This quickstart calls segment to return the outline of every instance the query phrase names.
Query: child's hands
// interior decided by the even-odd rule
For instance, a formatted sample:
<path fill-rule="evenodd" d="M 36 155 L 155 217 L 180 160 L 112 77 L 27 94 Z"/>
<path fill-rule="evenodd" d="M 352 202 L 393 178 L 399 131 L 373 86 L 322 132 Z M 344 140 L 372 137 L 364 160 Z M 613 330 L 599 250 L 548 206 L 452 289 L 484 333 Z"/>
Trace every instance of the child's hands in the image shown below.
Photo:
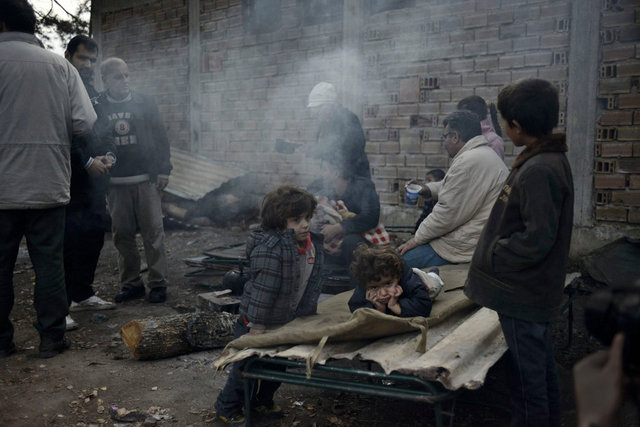
<path fill-rule="evenodd" d="M 380 297 L 378 291 L 378 289 L 374 288 L 370 288 L 366 290 L 366 294 L 365 296 L 366 300 L 372 303 L 377 310 L 383 313 L 387 312 L 386 311 L 386 304 L 380 301 Z"/>
<path fill-rule="evenodd" d="M 395 313 L 397 315 L 401 315 L 401 307 L 398 302 L 399 299 L 403 292 L 402 286 L 395 285 L 387 291 L 390 296 L 389 300 L 387 304 L 388 309 Z"/>

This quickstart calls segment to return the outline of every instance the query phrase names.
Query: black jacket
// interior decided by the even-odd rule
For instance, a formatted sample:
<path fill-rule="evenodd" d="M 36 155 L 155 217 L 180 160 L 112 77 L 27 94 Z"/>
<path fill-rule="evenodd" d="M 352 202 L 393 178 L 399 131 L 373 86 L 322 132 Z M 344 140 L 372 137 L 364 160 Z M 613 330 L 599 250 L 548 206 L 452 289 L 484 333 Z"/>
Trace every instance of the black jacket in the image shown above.
<path fill-rule="evenodd" d="M 333 196 L 333 200 L 342 200 L 349 211 L 355 213 L 355 217 L 343 220 L 341 224 L 346 235 L 353 233 L 359 234 L 370 230 L 378 225 L 380 216 L 380 206 L 379 197 L 376 191 L 375 185 L 371 179 L 356 176 L 350 179 L 344 192 L 341 196 Z"/>
<path fill-rule="evenodd" d="M 356 115 L 342 106 L 335 105 L 327 117 L 320 122 L 317 137 L 317 146 L 322 150 L 328 150 L 328 153 L 339 154 L 346 165 L 353 169 L 355 175 L 363 177 L 370 178 L 370 165 L 365 150 L 366 139 L 360 121 Z"/>
<path fill-rule="evenodd" d="M 412 317 L 419 316 L 428 317 L 431 311 L 432 305 L 426 286 L 418 276 L 414 274 L 412 269 L 407 263 L 403 261 L 403 272 L 399 284 L 404 291 L 398 301 L 401 308 L 401 312 L 400 317 Z M 366 300 L 366 292 L 362 285 L 357 285 L 348 303 L 351 311 L 352 312 L 360 308 L 370 308 L 375 309 L 374 305 L 370 302 Z M 395 315 L 396 314 L 387 309 L 387 314 Z"/>
<path fill-rule="evenodd" d="M 155 182 L 158 175 L 169 175 L 171 170 L 169 141 L 155 102 L 150 96 L 137 92 L 132 92 L 130 101 L 116 103 L 110 102 L 105 92 L 93 100 L 98 118 L 94 126 L 94 130 L 102 140 L 115 144 L 118 150 L 116 164 L 111 171 L 111 177 L 125 177 L 149 173 L 151 182 Z M 122 138 L 127 138 L 126 143 L 118 143 Z M 131 138 L 135 138 L 135 143 L 131 143 Z"/>
<path fill-rule="evenodd" d="M 465 288 L 465 294 L 474 302 L 508 316 L 532 322 L 548 322 L 559 313 L 562 302 L 562 297 L 572 229 L 574 194 L 571 170 L 565 154 L 566 146 L 564 135 L 555 135 L 526 149 L 518 156 L 495 204 L 475 250 Z"/>

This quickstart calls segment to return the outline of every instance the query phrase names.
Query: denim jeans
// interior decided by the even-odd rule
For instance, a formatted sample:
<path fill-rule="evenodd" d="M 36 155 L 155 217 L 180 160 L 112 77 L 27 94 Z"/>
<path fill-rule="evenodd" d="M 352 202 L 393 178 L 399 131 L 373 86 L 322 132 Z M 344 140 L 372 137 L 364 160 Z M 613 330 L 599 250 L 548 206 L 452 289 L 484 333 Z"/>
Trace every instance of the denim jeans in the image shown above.
<path fill-rule="evenodd" d="M 508 381 L 512 404 L 512 413 L 511 426 L 526 427 L 543 427 L 548 426 L 559 427 L 561 423 L 560 396 L 551 336 L 551 328 L 549 323 L 537 323 L 517 319 L 500 314 L 499 319 L 509 349 L 508 362 Z"/>
<path fill-rule="evenodd" d="M 232 364 L 231 369 L 226 384 L 218 396 L 214 406 L 218 415 L 224 416 L 228 418 L 241 411 L 245 404 L 244 383 L 241 373 L 247 360 L 245 359 Z M 262 405 L 269 406 L 273 405 L 273 396 L 279 387 L 281 383 L 261 380 L 259 388 L 253 399 L 256 406 Z M 241 315 L 234 330 L 234 338 L 237 338 L 249 332 L 249 328 L 245 324 Z M 282 366 L 282 372 L 286 368 Z"/>
<path fill-rule="evenodd" d="M 450 262 L 439 256 L 433 249 L 430 244 L 423 244 L 407 252 L 403 255 L 403 259 L 413 268 L 420 268 L 450 264 Z"/>

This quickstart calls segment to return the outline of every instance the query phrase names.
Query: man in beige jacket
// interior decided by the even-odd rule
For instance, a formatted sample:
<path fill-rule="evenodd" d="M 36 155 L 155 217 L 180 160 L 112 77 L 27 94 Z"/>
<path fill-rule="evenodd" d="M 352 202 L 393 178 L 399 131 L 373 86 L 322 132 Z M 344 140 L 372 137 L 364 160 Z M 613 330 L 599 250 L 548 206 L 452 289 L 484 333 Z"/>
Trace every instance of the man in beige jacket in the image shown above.
<path fill-rule="evenodd" d="M 486 139 L 482 136 L 480 122 L 476 115 L 467 110 L 452 112 L 444 121 L 444 132 L 442 137 L 445 148 L 452 159 L 450 167 L 442 181 L 424 184 L 421 195 L 437 198 L 438 202 L 433 209 L 432 213 L 425 218 L 412 238 L 397 249 L 411 267 L 418 268 L 454 263 L 464 263 L 470 261 L 481 233 L 496 199 L 508 174 L 508 169 L 495 152 L 490 148 Z"/>

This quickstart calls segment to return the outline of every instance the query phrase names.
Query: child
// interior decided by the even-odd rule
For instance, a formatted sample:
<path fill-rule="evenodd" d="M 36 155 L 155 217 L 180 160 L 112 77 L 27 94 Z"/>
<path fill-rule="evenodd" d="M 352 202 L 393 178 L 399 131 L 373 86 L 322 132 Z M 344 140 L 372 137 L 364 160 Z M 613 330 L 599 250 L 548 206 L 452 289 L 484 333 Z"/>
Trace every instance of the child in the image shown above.
<path fill-rule="evenodd" d="M 316 207 L 316 199 L 306 191 L 290 186 L 281 186 L 265 195 L 261 211 L 261 228 L 252 232 L 247 241 L 246 251 L 250 264 L 250 278 L 245 285 L 240 307 L 240 315 L 234 334 L 236 338 L 245 334 L 264 334 L 267 327 L 282 325 L 298 317 L 315 313 L 322 284 L 320 271 L 323 263 L 322 241 L 318 236 L 310 233 L 310 221 Z M 215 403 L 218 419 L 228 425 L 244 425 L 245 419 L 242 410 L 244 403 L 244 392 L 243 381 L 240 374 L 245 362 L 241 361 L 233 364 L 226 384 Z M 262 381 L 255 397 L 255 410 L 261 414 L 281 415 L 281 410 L 273 401 L 273 396 L 280 383 Z"/>
<path fill-rule="evenodd" d="M 432 301 L 436 294 L 430 295 L 430 291 L 436 291 L 429 287 L 393 249 L 376 247 L 371 248 L 361 244 L 354 253 L 354 260 L 350 266 L 351 275 L 358 285 L 348 303 L 352 312 L 359 308 L 373 308 L 383 313 L 403 317 L 410 317 L 419 316 L 428 317 L 431 311 Z M 441 287 L 442 283 L 437 275 L 437 269 L 434 277 L 427 276 L 427 280 L 433 283 L 432 288 Z"/>
<path fill-rule="evenodd" d="M 434 198 L 428 198 L 424 203 L 421 214 L 414 227 L 414 234 L 418 229 L 423 220 L 430 214 L 437 203 L 437 200 Z M 426 173 L 425 182 L 438 182 L 443 180 L 445 175 L 444 171 L 440 169 L 433 169 Z"/>
<path fill-rule="evenodd" d="M 498 121 L 496 107 L 492 102 L 489 106 L 489 108 L 491 115 L 491 121 L 487 117 L 488 114 L 486 101 L 482 97 L 475 95 L 467 97 L 458 102 L 457 107 L 458 110 L 467 110 L 471 111 L 477 115 L 481 121 L 481 125 L 482 133 L 489 143 L 489 145 L 498 155 L 504 161 L 504 142 L 502 138 L 502 132 Z"/>
<path fill-rule="evenodd" d="M 510 353 L 510 393 L 512 397 L 512 425 L 525 426 L 560 426 L 559 393 L 551 337 L 550 323 L 560 311 L 572 229 L 573 209 L 573 186 L 570 166 L 565 154 L 567 150 L 564 134 L 552 135 L 552 129 L 557 125 L 559 106 L 557 90 L 546 80 L 529 79 L 507 86 L 498 95 L 498 107 L 505 121 L 505 131 L 516 146 L 526 146 L 513 163 L 512 169 L 493 208 L 474 253 L 464 293 L 476 303 L 497 311 Z"/>

